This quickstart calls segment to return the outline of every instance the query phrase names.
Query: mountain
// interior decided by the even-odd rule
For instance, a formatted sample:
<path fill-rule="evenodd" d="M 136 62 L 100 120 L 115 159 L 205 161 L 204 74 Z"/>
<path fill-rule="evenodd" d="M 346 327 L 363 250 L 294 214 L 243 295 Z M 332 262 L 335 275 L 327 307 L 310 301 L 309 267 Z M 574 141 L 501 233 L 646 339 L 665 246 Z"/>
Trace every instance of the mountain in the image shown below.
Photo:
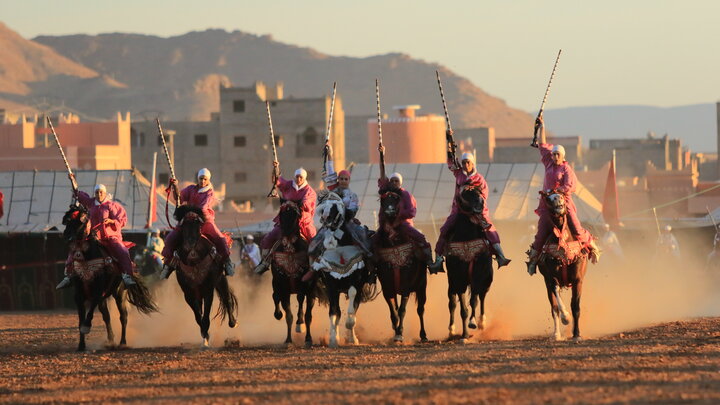
<path fill-rule="evenodd" d="M 78 63 L 128 86 L 122 91 L 110 92 L 109 99 L 83 104 L 82 108 L 92 115 L 107 114 L 106 102 L 118 109 L 132 109 L 133 113 L 158 110 L 175 119 L 208 119 L 209 112 L 218 110 L 217 83 L 247 86 L 258 80 L 268 83 L 284 81 L 286 97 L 316 97 L 330 92 L 332 81 L 338 81 L 338 91 L 347 115 L 372 115 L 375 111 L 374 78 L 380 78 L 383 111 L 392 114 L 391 106 L 401 104 L 421 104 L 424 112 L 443 113 L 434 70 L 440 70 L 452 120 L 455 127 L 494 126 L 498 136 L 530 136 L 534 119 L 525 112 L 508 107 L 504 101 L 489 95 L 468 80 L 437 64 L 417 60 L 403 54 L 388 54 L 364 58 L 336 57 L 305 48 L 274 41 L 271 36 L 259 36 L 238 31 L 206 30 L 167 38 L 145 35 L 116 33 L 99 35 L 41 36 L 33 40 L 47 46 Z"/>
<path fill-rule="evenodd" d="M 644 138 L 650 130 L 660 137 L 667 133 L 672 138 L 680 138 L 693 152 L 717 152 L 717 128 L 716 105 L 709 103 L 665 108 L 648 106 L 599 106 L 577 107 L 547 110 L 544 114 L 548 129 L 559 135 L 581 135 L 585 144 L 591 139 Z"/>

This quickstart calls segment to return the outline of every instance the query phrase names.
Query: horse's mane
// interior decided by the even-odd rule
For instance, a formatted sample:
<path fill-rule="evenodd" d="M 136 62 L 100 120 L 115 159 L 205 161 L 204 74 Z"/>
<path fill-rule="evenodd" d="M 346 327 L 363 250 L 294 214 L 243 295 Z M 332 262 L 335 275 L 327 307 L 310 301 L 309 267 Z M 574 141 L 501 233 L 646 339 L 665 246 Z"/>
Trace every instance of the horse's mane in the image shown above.
<path fill-rule="evenodd" d="M 70 221 L 74 219 L 78 219 L 80 214 L 88 213 L 87 209 L 81 205 L 71 206 L 69 210 L 64 214 L 62 221 L 62 225 L 67 225 Z"/>
<path fill-rule="evenodd" d="M 173 215 L 176 221 L 181 221 L 187 214 L 191 212 L 197 214 L 204 223 L 206 219 L 205 216 L 201 208 L 196 206 L 189 205 L 181 205 L 176 208 Z"/>

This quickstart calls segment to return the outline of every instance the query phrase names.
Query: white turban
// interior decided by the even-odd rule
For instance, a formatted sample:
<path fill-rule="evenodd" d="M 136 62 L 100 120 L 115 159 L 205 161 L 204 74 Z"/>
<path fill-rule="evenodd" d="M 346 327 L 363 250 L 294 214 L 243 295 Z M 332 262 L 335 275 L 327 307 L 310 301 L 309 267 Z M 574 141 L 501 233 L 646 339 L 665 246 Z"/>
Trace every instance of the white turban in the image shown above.
<path fill-rule="evenodd" d="M 403 181 L 403 178 L 401 174 L 397 172 L 395 172 L 391 174 L 389 179 L 397 178 L 399 181 L 401 185 Z"/>
<path fill-rule="evenodd" d="M 665 231 L 670 232 L 672 229 L 673 228 L 669 225 L 666 225 L 664 228 Z"/>
<path fill-rule="evenodd" d="M 307 172 L 303 167 L 299 168 L 295 171 L 294 176 L 300 176 L 304 179 L 308 178 L 307 177 Z"/>
<path fill-rule="evenodd" d="M 197 175 L 198 179 L 202 176 L 204 176 L 209 180 L 211 177 L 211 173 L 208 168 L 203 168 L 199 170 Z"/>
<path fill-rule="evenodd" d="M 94 189 L 94 192 L 98 192 L 96 191 L 101 190 L 107 193 L 106 186 L 102 184 L 97 184 Z"/>
<path fill-rule="evenodd" d="M 565 156 L 565 150 L 563 146 L 561 145 L 554 145 L 552 149 L 552 152 L 558 152 L 561 156 L 563 159 Z"/>
<path fill-rule="evenodd" d="M 461 161 L 468 160 L 474 163 L 475 163 L 475 158 L 473 154 L 468 152 L 466 152 L 462 154 Z"/>
<path fill-rule="evenodd" d="M 246 238 L 246 240 L 254 240 L 254 239 L 253 235 L 247 235 Z"/>

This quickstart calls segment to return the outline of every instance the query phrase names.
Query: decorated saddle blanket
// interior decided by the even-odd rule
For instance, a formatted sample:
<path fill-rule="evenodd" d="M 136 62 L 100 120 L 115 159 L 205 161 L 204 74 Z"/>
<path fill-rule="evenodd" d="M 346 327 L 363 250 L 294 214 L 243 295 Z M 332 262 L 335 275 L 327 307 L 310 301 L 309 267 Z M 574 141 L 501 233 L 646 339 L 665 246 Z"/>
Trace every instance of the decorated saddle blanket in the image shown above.
<path fill-rule="evenodd" d="M 379 248 L 378 251 L 380 260 L 390 264 L 391 268 L 395 269 L 399 269 L 409 265 L 412 260 L 414 253 L 412 241 L 403 244 L 386 248 Z"/>
<path fill-rule="evenodd" d="M 566 264 L 576 261 L 583 253 L 583 245 L 578 241 L 570 241 L 562 244 L 552 243 L 548 243 L 543 246 L 542 253 L 547 255 L 560 262 Z"/>
<path fill-rule="evenodd" d="M 343 278 L 348 276 L 357 270 L 365 267 L 363 259 L 363 251 L 355 246 L 343 246 L 333 249 L 327 249 L 312 265 L 313 270 L 321 270 L 331 274 L 334 278 Z"/>
<path fill-rule="evenodd" d="M 218 264 L 220 259 L 215 247 L 212 246 L 208 254 L 201 258 L 198 255 L 195 250 L 189 252 L 186 258 L 187 263 L 183 262 L 176 251 L 174 255 L 174 263 L 183 274 L 191 283 L 196 284 L 202 283 L 209 273 L 212 266 Z"/>
<path fill-rule="evenodd" d="M 308 256 L 306 252 L 281 252 L 275 251 L 272 255 L 272 260 L 273 268 L 292 278 L 296 278 L 302 276 L 304 272 L 304 270 L 308 268 Z"/>
<path fill-rule="evenodd" d="M 485 239 L 480 238 L 468 241 L 463 241 L 449 242 L 448 244 L 447 255 L 456 257 L 465 262 L 473 262 L 477 256 L 490 251 L 489 242 Z"/>
<path fill-rule="evenodd" d="M 75 260 L 72 262 L 73 270 L 82 281 L 90 281 L 95 277 L 97 273 L 108 267 L 118 274 L 120 273 L 116 266 L 113 266 L 113 260 L 109 255 L 104 257 L 98 258 L 85 261 L 86 260 Z"/>

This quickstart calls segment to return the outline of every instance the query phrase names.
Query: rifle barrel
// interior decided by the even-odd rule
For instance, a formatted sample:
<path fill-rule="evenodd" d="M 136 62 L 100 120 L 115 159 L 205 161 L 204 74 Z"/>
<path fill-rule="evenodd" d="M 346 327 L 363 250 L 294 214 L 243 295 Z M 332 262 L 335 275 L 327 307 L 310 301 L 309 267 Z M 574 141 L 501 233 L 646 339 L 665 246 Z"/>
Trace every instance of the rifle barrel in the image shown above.
<path fill-rule="evenodd" d="M 440 93 L 442 101 L 444 112 L 446 124 L 448 131 L 452 131 L 451 122 L 449 116 L 448 110 L 441 80 L 438 69 L 437 71 L 436 69 L 436 75 Z"/>
<path fill-rule="evenodd" d="M 163 148 L 166 159 L 168 163 L 171 176 L 171 178 L 176 179 L 172 160 L 171 160 L 168 149 L 166 143 L 162 127 L 159 118 L 156 118 L 156 121 L 160 138 L 161 138 Z"/>
<path fill-rule="evenodd" d="M 48 123 L 55 141 L 56 145 L 60 152 L 65 166 L 68 174 L 72 175 L 73 173 L 60 142 L 53 125 L 51 120 L 49 116 L 45 116 Z M 74 181 L 71 181 L 71 183 L 73 190 L 78 189 Z"/>
<path fill-rule="evenodd" d="M 325 142 L 328 143 L 329 141 L 331 131 L 334 109 L 335 102 L 336 96 L 336 82 L 334 82 L 333 87 L 329 117 L 327 125 L 326 130 Z"/>

